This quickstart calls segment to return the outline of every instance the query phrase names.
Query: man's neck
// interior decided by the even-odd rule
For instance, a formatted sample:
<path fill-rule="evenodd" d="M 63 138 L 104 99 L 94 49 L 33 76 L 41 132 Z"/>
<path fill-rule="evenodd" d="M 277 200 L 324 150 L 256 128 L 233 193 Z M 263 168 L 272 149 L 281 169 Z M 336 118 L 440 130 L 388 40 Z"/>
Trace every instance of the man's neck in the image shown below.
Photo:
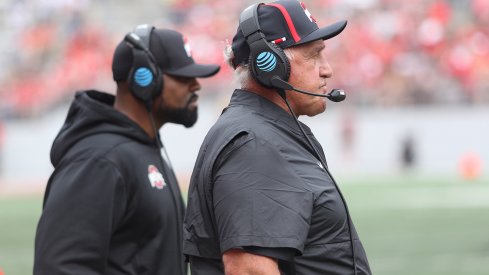
<path fill-rule="evenodd" d="M 150 138 L 155 138 L 155 132 L 152 124 L 150 118 L 150 114 L 146 108 L 141 102 L 137 101 L 133 98 L 126 98 L 132 95 L 122 95 L 118 93 L 115 99 L 114 108 L 132 120 L 142 128 Z"/>
<path fill-rule="evenodd" d="M 250 85 L 243 85 L 242 89 L 253 93 L 265 98 L 268 100 L 272 102 L 290 114 L 290 112 L 284 100 L 281 96 L 277 90 L 264 87 L 260 85 L 255 82 L 251 83 L 248 84 Z"/>

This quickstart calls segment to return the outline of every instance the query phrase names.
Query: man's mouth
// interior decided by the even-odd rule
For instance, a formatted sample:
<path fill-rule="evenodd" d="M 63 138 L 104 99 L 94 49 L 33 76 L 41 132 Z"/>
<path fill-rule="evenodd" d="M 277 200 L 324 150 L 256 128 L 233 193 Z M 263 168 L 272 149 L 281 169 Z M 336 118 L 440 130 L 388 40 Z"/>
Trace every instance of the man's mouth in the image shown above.
<path fill-rule="evenodd" d="M 323 84 L 325 85 L 321 85 L 319 88 L 319 90 L 320 90 L 322 94 L 326 94 L 327 92 L 327 84 Z"/>
<path fill-rule="evenodd" d="M 190 106 L 195 108 L 196 106 L 197 108 L 197 104 L 198 98 L 199 96 L 197 94 L 193 93 L 189 98 L 187 102 L 187 106 Z"/>
<path fill-rule="evenodd" d="M 194 102 L 197 101 L 199 96 L 197 94 L 193 93 L 190 97 L 188 101 L 190 102 Z"/>

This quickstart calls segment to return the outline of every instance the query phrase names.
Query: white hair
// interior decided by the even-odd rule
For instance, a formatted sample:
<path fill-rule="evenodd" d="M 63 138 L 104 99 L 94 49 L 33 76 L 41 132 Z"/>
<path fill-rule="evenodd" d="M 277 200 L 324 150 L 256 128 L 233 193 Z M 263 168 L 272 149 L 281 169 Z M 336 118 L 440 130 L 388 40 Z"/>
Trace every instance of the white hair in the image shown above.
<path fill-rule="evenodd" d="M 252 78 L 250 69 L 248 64 L 239 64 L 235 69 L 233 64 L 234 54 L 231 45 L 227 45 L 224 51 L 224 55 L 226 63 L 234 69 L 234 80 L 242 87 L 246 87 Z M 294 57 L 294 53 L 293 48 L 287 48 L 283 50 L 288 60 L 291 61 Z"/>

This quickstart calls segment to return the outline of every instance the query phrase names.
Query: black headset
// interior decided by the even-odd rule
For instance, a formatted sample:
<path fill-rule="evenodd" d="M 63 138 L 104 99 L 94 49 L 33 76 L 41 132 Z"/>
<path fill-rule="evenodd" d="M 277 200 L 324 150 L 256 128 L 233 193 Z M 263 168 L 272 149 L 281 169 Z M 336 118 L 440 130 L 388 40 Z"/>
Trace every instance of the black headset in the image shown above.
<path fill-rule="evenodd" d="M 257 82 L 266 87 L 270 88 L 274 88 L 271 82 L 272 77 L 278 77 L 284 81 L 288 81 L 290 74 L 290 63 L 284 51 L 277 45 L 267 41 L 260 27 L 258 19 L 258 8 L 260 4 L 254 4 L 245 9 L 240 16 L 239 26 L 250 48 L 250 53 L 249 62 L 251 69 L 252 75 Z"/>
<path fill-rule="evenodd" d="M 129 88 L 134 96 L 145 103 L 148 107 L 154 98 L 161 94 L 163 86 L 163 81 L 162 74 L 152 53 L 149 51 L 151 34 L 155 27 L 145 24 L 136 27 L 134 31 L 125 36 L 125 40 L 132 46 L 133 60 L 133 64 L 128 77 Z"/>

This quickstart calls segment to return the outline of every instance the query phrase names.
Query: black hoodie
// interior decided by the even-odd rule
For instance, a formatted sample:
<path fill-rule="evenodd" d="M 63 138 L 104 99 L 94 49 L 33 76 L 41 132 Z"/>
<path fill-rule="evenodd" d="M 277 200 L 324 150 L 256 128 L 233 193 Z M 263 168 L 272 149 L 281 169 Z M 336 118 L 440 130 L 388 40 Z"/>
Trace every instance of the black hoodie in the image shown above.
<path fill-rule="evenodd" d="M 86 91 L 77 93 L 68 113 L 65 123 L 54 141 L 51 152 L 51 161 L 55 169 L 48 182 L 45 194 L 42 213 L 36 233 L 34 271 L 34 275 L 79 274 L 89 275 L 94 274 L 187 274 L 181 248 L 181 232 L 184 207 L 179 188 L 173 171 L 162 159 L 160 149 L 139 125 L 112 107 L 114 100 L 114 96 L 96 91 Z"/>

